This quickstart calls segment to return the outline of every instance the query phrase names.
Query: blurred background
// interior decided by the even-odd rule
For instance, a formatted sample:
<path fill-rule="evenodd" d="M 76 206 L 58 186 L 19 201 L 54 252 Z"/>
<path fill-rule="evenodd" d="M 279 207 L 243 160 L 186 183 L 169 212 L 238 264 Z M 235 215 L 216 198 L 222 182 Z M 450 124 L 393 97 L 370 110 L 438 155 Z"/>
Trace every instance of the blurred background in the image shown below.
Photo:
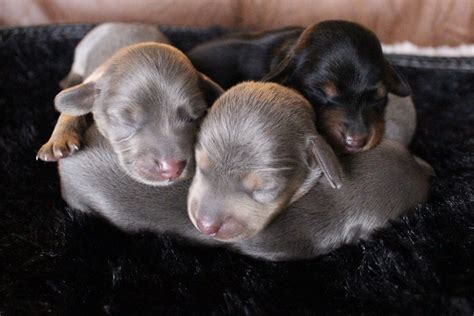
<path fill-rule="evenodd" d="M 218 26 L 262 30 L 291 25 L 305 26 L 327 19 L 343 19 L 358 22 L 374 30 L 384 44 L 388 44 L 408 41 L 420 46 L 440 46 L 445 45 L 454 46 L 474 43 L 474 0 L 0 0 L 0 27 L 56 23 L 94 23 L 108 21 L 135 21 L 166 25 L 189 26 Z"/>

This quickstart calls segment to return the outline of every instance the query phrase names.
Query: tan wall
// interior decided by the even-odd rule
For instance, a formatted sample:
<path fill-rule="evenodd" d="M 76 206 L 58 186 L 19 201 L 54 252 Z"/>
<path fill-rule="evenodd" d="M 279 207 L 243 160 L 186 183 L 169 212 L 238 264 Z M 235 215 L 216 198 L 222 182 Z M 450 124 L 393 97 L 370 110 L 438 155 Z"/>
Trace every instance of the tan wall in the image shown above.
<path fill-rule="evenodd" d="M 454 45 L 465 43 L 474 43 L 474 0 L 173 0 L 0 0 L 0 25 L 25 25 L 49 23 L 118 21 L 139 21 L 159 24 L 201 26 L 218 25 L 230 27 L 250 27 L 258 29 L 266 29 L 289 25 L 308 25 L 326 19 L 345 19 L 362 23 L 375 31 L 384 43 L 407 41 L 423 46 Z"/>

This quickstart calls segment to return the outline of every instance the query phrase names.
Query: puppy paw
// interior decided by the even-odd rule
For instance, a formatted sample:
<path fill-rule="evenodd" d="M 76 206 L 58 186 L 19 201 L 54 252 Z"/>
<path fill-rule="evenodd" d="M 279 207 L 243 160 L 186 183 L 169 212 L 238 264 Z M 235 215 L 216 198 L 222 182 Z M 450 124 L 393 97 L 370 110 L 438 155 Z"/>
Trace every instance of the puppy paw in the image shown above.
<path fill-rule="evenodd" d="M 80 141 L 79 136 L 75 133 L 68 134 L 64 134 L 59 137 L 52 136 L 49 141 L 42 146 L 37 153 L 36 160 L 41 160 L 46 162 L 50 162 L 57 161 L 68 156 L 72 154 L 80 148 Z"/>

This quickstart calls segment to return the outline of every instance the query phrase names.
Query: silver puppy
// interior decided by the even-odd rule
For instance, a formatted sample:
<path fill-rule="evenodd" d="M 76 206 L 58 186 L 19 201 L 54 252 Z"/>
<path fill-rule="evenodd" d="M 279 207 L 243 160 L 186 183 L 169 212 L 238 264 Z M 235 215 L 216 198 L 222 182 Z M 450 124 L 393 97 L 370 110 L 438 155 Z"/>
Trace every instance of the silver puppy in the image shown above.
<path fill-rule="evenodd" d="M 338 158 L 313 126 L 314 116 L 309 103 L 295 92 L 275 84 L 245 83 L 235 87 L 226 93 L 214 104 L 202 126 L 196 146 L 197 170 L 189 193 L 188 212 L 193 223 L 202 233 L 224 241 L 247 240 L 261 232 L 282 210 L 294 203 L 277 221 L 286 221 L 297 213 L 308 222 L 310 227 L 298 220 L 300 226 L 291 225 L 292 229 L 300 231 L 316 249 L 325 249 L 367 234 L 426 199 L 428 190 L 429 168 L 426 163 L 419 164 L 413 156 L 400 143 L 388 140 L 370 151 Z M 390 135 L 394 139 L 404 139 L 409 132 Z"/>
<path fill-rule="evenodd" d="M 342 166 L 328 145 L 316 132 L 313 121 L 313 112 L 307 101 L 292 90 L 271 83 L 244 83 L 229 90 L 214 105 L 202 126 L 196 153 L 199 167 L 189 194 L 189 204 L 186 199 L 190 182 L 186 181 L 167 187 L 150 187 L 134 181 L 118 169 L 120 162 L 111 145 L 93 125 L 87 132 L 85 149 L 66 159 L 60 161 L 59 168 L 63 196 L 71 207 L 88 212 L 96 212 L 123 229 L 131 231 L 144 230 L 175 233 L 200 243 L 216 245 L 223 244 L 253 256 L 273 260 L 307 258 L 323 253 L 340 245 L 368 235 L 371 231 L 427 199 L 429 167 L 423 162 L 421 166 L 401 144 L 387 140 L 374 150 L 341 158 Z M 205 234 L 197 230 L 189 220 L 188 213 L 192 220 Z"/>
<path fill-rule="evenodd" d="M 147 40 L 165 40 L 164 36 L 153 26 L 130 24 L 107 24 L 98 27 L 89 33 L 76 49 L 75 60 L 70 74 L 65 80 L 69 82 L 87 77 L 82 83 L 62 91 L 55 97 L 55 106 L 62 114 L 50 140 L 40 150 L 39 155 L 41 159 L 51 161 L 67 156 L 79 148 L 81 136 L 86 125 L 84 115 L 92 113 L 100 131 L 110 142 L 123 170 L 137 181 L 151 185 L 166 185 L 187 178 L 193 174 L 194 164 L 194 148 L 195 136 L 200 119 L 205 115 L 208 107 L 222 91 L 220 87 L 195 70 L 185 55 L 169 45 L 149 42 L 127 46 L 131 43 Z"/>

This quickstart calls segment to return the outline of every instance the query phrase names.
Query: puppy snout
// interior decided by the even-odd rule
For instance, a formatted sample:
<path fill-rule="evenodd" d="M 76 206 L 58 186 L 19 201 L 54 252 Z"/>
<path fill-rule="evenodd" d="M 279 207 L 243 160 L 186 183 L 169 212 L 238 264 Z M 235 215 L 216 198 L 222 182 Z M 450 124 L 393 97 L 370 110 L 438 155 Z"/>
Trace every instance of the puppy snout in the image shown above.
<path fill-rule="evenodd" d="M 203 234 L 211 236 L 217 239 L 225 241 L 226 240 L 234 239 L 238 237 L 243 234 L 244 230 L 244 225 L 243 225 L 233 217 L 227 217 L 224 219 L 219 219 L 197 218 L 196 223 L 198 228 Z"/>
<path fill-rule="evenodd" d="M 202 233 L 206 235 L 215 236 L 221 227 L 221 223 L 211 221 L 204 219 L 198 219 L 196 222 L 198 228 L 201 232 Z"/>
<path fill-rule="evenodd" d="M 162 177 L 163 178 L 172 180 L 178 178 L 182 173 L 186 166 L 186 161 L 180 161 L 170 160 L 168 161 L 163 161 L 159 162 L 160 168 L 160 173 Z"/>
<path fill-rule="evenodd" d="M 362 148 L 367 144 L 368 136 L 365 132 L 364 134 L 346 134 L 344 139 L 345 143 L 345 147 L 350 150 L 357 150 Z"/>

